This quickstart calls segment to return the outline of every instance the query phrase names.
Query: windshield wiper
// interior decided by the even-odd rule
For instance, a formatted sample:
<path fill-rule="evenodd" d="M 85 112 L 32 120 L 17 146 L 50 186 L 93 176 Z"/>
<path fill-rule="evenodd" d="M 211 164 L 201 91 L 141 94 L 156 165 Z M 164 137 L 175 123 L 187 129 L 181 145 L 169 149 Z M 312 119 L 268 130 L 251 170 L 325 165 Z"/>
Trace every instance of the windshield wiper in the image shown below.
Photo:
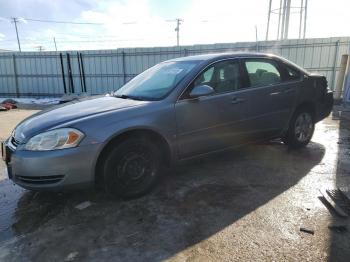
<path fill-rule="evenodd" d="M 126 95 L 125 94 L 121 95 L 114 95 L 115 97 L 125 99 L 129 99 L 142 101 L 145 100 L 141 97 L 135 96 Z"/>

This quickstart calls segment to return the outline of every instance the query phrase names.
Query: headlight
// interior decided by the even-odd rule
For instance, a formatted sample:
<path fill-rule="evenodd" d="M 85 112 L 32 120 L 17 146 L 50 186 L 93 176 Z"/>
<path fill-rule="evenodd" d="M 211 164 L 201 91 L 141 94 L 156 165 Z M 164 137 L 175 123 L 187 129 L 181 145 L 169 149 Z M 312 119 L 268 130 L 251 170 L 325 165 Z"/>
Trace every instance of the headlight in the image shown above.
<path fill-rule="evenodd" d="M 25 148 L 26 150 L 37 151 L 44 151 L 60 149 L 71 148 L 77 146 L 84 136 L 84 135 L 81 131 L 71 128 L 63 128 L 57 129 L 39 134 L 33 137 L 26 143 Z"/>

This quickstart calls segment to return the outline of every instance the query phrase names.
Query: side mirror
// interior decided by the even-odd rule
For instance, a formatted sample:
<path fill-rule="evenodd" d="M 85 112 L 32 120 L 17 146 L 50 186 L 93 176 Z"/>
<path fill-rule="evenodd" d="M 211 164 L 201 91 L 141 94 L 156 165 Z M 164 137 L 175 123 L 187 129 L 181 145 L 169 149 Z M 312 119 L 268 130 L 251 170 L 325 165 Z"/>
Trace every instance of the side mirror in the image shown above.
<path fill-rule="evenodd" d="M 198 97 L 210 95 L 214 93 L 215 92 L 213 88 L 207 85 L 198 85 L 200 86 L 195 86 L 192 90 L 189 95 L 192 98 L 198 98 Z"/>

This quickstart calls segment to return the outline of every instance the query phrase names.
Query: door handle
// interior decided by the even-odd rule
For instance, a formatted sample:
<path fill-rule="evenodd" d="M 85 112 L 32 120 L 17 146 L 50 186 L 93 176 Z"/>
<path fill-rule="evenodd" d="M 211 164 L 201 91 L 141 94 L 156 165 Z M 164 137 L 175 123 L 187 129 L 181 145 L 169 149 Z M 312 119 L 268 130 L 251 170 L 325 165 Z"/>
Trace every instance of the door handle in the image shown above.
<path fill-rule="evenodd" d="M 233 99 L 232 97 L 231 104 L 237 104 L 245 102 L 245 99 L 241 98 L 234 97 Z"/>

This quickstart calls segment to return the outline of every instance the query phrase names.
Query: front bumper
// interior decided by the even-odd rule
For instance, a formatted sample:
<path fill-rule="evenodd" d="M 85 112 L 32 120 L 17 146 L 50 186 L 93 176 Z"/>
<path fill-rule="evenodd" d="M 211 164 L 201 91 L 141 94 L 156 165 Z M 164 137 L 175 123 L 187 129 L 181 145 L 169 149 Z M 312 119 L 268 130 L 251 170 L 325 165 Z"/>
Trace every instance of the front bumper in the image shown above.
<path fill-rule="evenodd" d="M 35 151 L 11 150 L 11 156 L 9 162 L 7 163 L 9 178 L 22 187 L 31 190 L 61 190 L 71 188 L 81 188 L 93 185 L 94 179 L 95 164 L 100 144 L 92 144 L 90 145 L 80 146 L 73 148 L 50 151 Z"/>

